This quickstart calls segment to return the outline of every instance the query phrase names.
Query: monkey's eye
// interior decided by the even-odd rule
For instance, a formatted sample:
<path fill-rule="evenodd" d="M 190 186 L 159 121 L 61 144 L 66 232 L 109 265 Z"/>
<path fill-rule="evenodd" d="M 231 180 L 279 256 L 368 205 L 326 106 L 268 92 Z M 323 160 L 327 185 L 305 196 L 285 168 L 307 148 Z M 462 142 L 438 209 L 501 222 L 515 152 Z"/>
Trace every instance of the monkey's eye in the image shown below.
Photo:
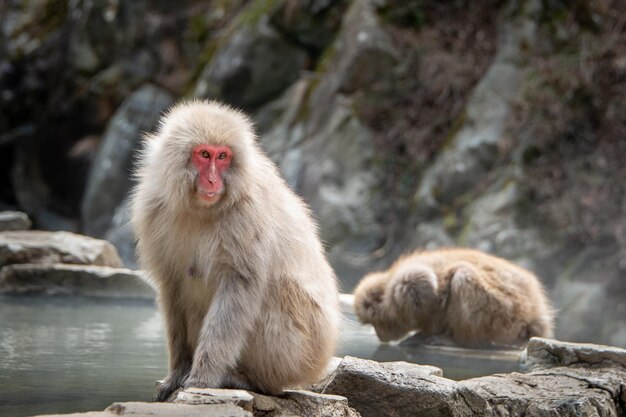
<path fill-rule="evenodd" d="M 204 150 L 203 149 L 200 153 L 200 155 L 204 158 L 208 158 L 206 159 L 210 158 L 210 153 L 208 151 Z"/>
<path fill-rule="evenodd" d="M 226 152 L 221 152 L 218 157 L 218 159 L 222 160 L 226 159 L 228 155 L 227 154 Z"/>

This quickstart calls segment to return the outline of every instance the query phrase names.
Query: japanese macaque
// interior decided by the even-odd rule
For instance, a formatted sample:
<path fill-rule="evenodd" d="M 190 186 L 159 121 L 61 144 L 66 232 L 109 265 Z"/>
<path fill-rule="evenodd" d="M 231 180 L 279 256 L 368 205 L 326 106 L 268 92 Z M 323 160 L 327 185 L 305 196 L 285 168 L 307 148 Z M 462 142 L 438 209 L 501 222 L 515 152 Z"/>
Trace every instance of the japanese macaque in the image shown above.
<path fill-rule="evenodd" d="M 137 237 L 140 262 L 156 285 L 166 324 L 169 358 L 169 373 L 157 389 L 156 401 L 164 401 L 179 387 L 207 387 L 240 388 L 275 394 L 284 389 L 317 382 L 334 352 L 340 318 L 336 277 L 327 261 L 309 210 L 281 178 L 276 167 L 259 148 L 250 120 L 240 112 L 215 102 L 193 101 L 176 106 L 163 117 L 157 134 L 146 136 L 137 174 L 139 180 L 132 199 L 132 220 Z"/>
<path fill-rule="evenodd" d="M 418 251 L 401 257 L 387 271 L 371 273 L 364 277 L 355 290 L 355 309 L 360 322 L 373 324 L 380 341 L 399 340 L 415 329 L 419 332 L 416 337 L 425 342 L 444 341 L 467 347 L 520 346 L 533 336 L 551 337 L 553 333 L 554 312 L 539 280 L 535 275 L 503 259 L 474 250 L 449 248 L 429 251 Z"/>

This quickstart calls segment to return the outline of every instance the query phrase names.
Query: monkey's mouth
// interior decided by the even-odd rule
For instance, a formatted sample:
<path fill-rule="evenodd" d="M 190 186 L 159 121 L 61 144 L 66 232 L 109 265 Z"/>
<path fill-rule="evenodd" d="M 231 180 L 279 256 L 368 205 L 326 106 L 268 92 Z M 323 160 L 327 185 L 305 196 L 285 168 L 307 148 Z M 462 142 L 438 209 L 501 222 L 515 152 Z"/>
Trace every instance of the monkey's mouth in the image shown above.
<path fill-rule="evenodd" d="M 200 199 L 204 201 L 204 202 L 213 203 L 220 199 L 223 193 L 221 192 L 210 191 L 202 190 L 198 190 L 197 193 Z"/>

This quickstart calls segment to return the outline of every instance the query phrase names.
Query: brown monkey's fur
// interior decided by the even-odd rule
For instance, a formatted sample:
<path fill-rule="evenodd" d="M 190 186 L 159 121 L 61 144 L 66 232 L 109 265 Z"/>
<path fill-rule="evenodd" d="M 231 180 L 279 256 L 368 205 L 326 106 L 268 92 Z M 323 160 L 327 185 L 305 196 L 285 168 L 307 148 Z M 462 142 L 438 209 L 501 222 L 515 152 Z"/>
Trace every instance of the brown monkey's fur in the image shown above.
<path fill-rule="evenodd" d="M 399 258 L 386 272 L 377 272 L 366 275 L 354 291 L 356 315 L 364 323 L 373 324 L 379 338 L 383 341 L 398 340 L 413 330 L 419 330 L 418 337 L 425 340 L 442 336 L 461 346 L 482 347 L 505 345 L 522 345 L 532 336 L 551 337 L 553 333 L 554 312 L 540 282 L 535 275 L 503 259 L 474 250 L 450 248 L 428 251 L 417 251 Z"/>
<path fill-rule="evenodd" d="M 216 102 L 194 101 L 176 106 L 163 117 L 158 133 L 145 137 L 143 153 L 139 160 L 138 181 L 132 200 L 132 220 L 137 236 L 140 261 L 158 288 L 160 306 L 165 316 L 169 355 L 169 373 L 158 389 L 156 400 L 165 400 L 177 387 L 237 387 L 275 394 L 285 388 L 316 382 L 334 352 L 338 332 L 339 312 L 336 278 L 327 261 L 318 237 L 317 229 L 306 206 L 289 188 L 279 174 L 275 166 L 259 148 L 250 121 L 241 113 Z M 196 194 L 198 173 L 190 160 L 192 148 L 199 145 L 229 146 L 233 154 L 231 164 L 223 174 L 225 192 L 219 201 L 209 206 L 201 203 Z"/>

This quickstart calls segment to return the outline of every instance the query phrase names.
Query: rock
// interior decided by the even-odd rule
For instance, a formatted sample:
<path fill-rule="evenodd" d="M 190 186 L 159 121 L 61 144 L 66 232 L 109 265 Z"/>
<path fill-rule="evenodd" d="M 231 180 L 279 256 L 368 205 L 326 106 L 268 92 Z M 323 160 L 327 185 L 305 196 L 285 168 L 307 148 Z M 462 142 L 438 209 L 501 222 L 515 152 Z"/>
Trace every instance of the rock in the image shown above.
<path fill-rule="evenodd" d="M 467 205 L 463 212 L 463 220 L 462 245 L 498 255 L 532 271 L 539 271 L 539 262 L 546 260 L 554 259 L 556 249 L 555 245 L 543 240 L 538 229 L 520 225 L 516 217 L 510 214 L 516 212 L 523 198 L 519 192 L 519 186 L 515 180 L 502 173 L 501 180 L 493 184 L 484 195 L 480 195 Z M 547 278 L 553 278 L 552 274 L 548 274 L 539 277 L 545 285 L 551 284 Z"/>
<path fill-rule="evenodd" d="M 0 268 L 6 265 L 27 263 L 32 264 L 59 263 L 121 267 L 122 263 L 116 250 L 109 242 L 85 236 L 67 232 L 20 231 L 0 232 Z"/>
<path fill-rule="evenodd" d="M 115 211 L 111 221 L 111 225 L 105 235 L 105 239 L 113 244 L 117 249 L 124 264 L 127 268 L 134 269 L 138 268 L 136 253 L 136 242 L 133 230 L 130 221 L 130 207 L 129 200 L 125 199 L 122 203 Z"/>
<path fill-rule="evenodd" d="M 252 409 L 254 398 L 251 394 L 244 390 L 228 389 L 200 388 L 190 388 L 183 391 L 179 391 L 173 402 L 177 403 L 192 404 L 233 404 L 249 411 Z"/>
<path fill-rule="evenodd" d="M 624 368 L 607 368 L 602 369 L 580 368 L 555 368 L 543 371 L 534 371 L 528 374 L 513 373 L 483 377 L 461 382 L 466 387 L 487 400 L 491 407 L 490 415 L 505 416 L 543 417 L 556 416 L 578 417 L 587 416 L 618 416 L 623 414 L 623 400 L 620 395 L 626 375 Z"/>
<path fill-rule="evenodd" d="M 25 213 L 13 211 L 4 211 L 0 213 L 0 231 L 12 231 L 27 230 L 31 228 L 32 223 L 27 214 Z"/>
<path fill-rule="evenodd" d="M 251 413 L 231 404 L 194 405 L 184 404 L 162 403 L 125 402 L 111 404 L 105 411 L 97 412 L 78 413 L 64 416 L 81 417 L 109 417 L 121 415 L 144 417 L 152 416 L 175 417 L 252 417 Z M 41 417 L 59 417 L 63 415 L 46 415 Z"/>
<path fill-rule="evenodd" d="M 322 238 L 330 246 L 329 260 L 348 288 L 371 268 L 371 253 L 379 247 L 383 238 L 382 226 L 376 222 L 375 207 L 372 197 L 372 192 L 381 173 L 372 163 L 374 153 L 373 134 L 359 119 L 353 111 L 350 100 L 344 97 L 317 106 L 313 113 L 327 112 L 328 119 L 315 126 L 311 124 L 315 117 L 304 120 L 299 116 L 309 104 L 305 101 L 307 92 L 311 87 L 310 83 L 302 81 L 292 86 L 285 95 L 271 105 L 266 106 L 257 113 L 257 118 L 266 122 L 278 107 L 285 110 L 262 138 L 262 145 L 281 170 L 287 182 L 303 196 L 318 217 Z"/>
<path fill-rule="evenodd" d="M 596 347 L 539 339 L 532 341 L 535 346 L 528 351 L 532 358 L 537 347 L 549 350 L 559 357 L 562 347 L 568 352 L 574 351 L 580 360 L 567 367 L 559 366 L 553 368 L 536 370 L 527 374 L 515 373 L 494 375 L 457 382 L 440 377 L 438 371 L 410 364 L 382 363 L 346 357 L 325 387 L 324 391 L 346 396 L 351 406 L 365 416 L 504 416 L 529 416 L 533 417 L 564 416 L 618 416 L 624 413 L 625 398 L 623 389 L 626 378 L 626 368 L 619 361 L 623 360 L 624 351 L 605 347 Z M 585 360 L 594 365 L 580 366 Z"/>
<path fill-rule="evenodd" d="M 304 417 L 324 416 L 329 417 L 358 417 L 357 413 L 349 407 L 346 397 L 322 394 L 301 390 L 288 390 L 276 396 L 269 396 L 240 390 L 220 389 L 198 389 L 194 388 L 178 392 L 175 403 L 198 404 L 236 404 L 257 416 L 292 416 L 296 415 Z"/>
<path fill-rule="evenodd" d="M 349 94 L 378 81 L 389 78 L 399 60 L 399 55 L 389 36 L 381 27 L 378 16 L 375 10 L 374 2 L 370 0 L 365 1 L 353 2 L 344 17 L 341 34 L 338 42 L 335 46 L 340 57 L 337 63 L 336 74 L 338 85 L 338 91 Z"/>
<path fill-rule="evenodd" d="M 593 344 L 569 343 L 551 339 L 534 337 L 530 339 L 522 359 L 523 365 L 529 369 L 548 369 L 550 368 L 574 365 L 585 366 L 609 366 L 610 364 L 621 365 L 626 369 L 626 349 L 609 346 Z"/>
<path fill-rule="evenodd" d="M 323 392 L 346 396 L 351 407 L 355 408 L 363 417 L 374 416 L 469 416 L 485 412 L 489 409 L 486 401 L 458 383 L 441 377 L 441 372 L 439 368 L 421 366 L 402 362 L 382 363 L 354 358 L 346 357 L 338 367 L 334 375 L 332 375 Z"/>
<path fill-rule="evenodd" d="M 154 290 L 147 282 L 141 273 L 126 269 L 101 266 L 93 266 L 58 264 L 16 264 L 3 267 L 0 271 L 0 294 L 19 294 L 42 293 L 48 295 L 80 295 L 99 298 L 136 299 L 154 300 L 156 296 Z"/>
<path fill-rule="evenodd" d="M 219 99 L 248 110 L 253 109 L 275 98 L 297 79 L 306 59 L 306 52 L 292 44 L 282 37 L 262 19 L 257 19 L 250 22 L 243 18 L 242 26 L 232 34 L 228 40 L 220 45 L 213 58 L 203 71 L 196 85 L 193 95 L 197 97 Z M 246 9 L 242 13 L 253 13 L 254 9 Z"/>
<path fill-rule="evenodd" d="M 344 0 L 306 0 L 297 2 L 283 2 L 270 16 L 271 23 L 282 33 L 300 45 L 317 53 L 321 52 L 332 40 L 340 25 L 343 14 L 349 2 Z"/>
<path fill-rule="evenodd" d="M 318 217 L 322 238 L 329 246 L 329 260 L 347 288 L 351 288 L 359 278 L 372 268 L 372 263 L 378 260 L 373 253 L 382 246 L 385 240 L 384 226 L 377 221 L 377 186 L 384 174 L 373 159 L 375 154 L 373 133 L 359 117 L 354 108 L 353 100 L 346 95 L 390 76 L 397 61 L 397 52 L 389 37 L 381 27 L 372 0 L 351 3 L 342 21 L 342 27 L 335 41 L 327 49 L 316 71 L 320 79 L 298 81 L 275 106 L 265 106 L 258 116 L 267 132 L 262 139 L 264 147 L 280 168 L 289 183 L 304 197 Z M 267 121 L 277 108 L 283 107 L 284 111 L 272 126 Z"/>
<path fill-rule="evenodd" d="M 77 417 L 109 417 L 115 415 L 186 417 L 250 417 L 254 416 L 273 417 L 287 416 L 316 417 L 359 417 L 359 413 L 348 407 L 346 397 L 320 394 L 307 391 L 286 391 L 278 396 L 267 396 L 240 390 L 218 389 L 194 389 L 179 392 L 174 403 L 150 403 L 134 402 L 114 403 L 102 412 L 95 412 L 72 414 Z M 44 417 L 53 417 L 51 414 Z"/>
<path fill-rule="evenodd" d="M 51 122 L 17 141 L 13 151 L 13 157 L 10 176 L 12 187 L 15 193 L 15 198 L 21 210 L 28 212 L 38 229 L 78 231 L 78 223 L 76 206 L 81 198 L 89 162 L 83 158 L 72 158 L 63 150 L 66 145 L 59 131 L 69 127 L 61 127 L 59 122 Z"/>
<path fill-rule="evenodd" d="M 328 258 L 339 276 L 347 283 L 355 282 L 370 270 L 371 253 L 380 247 L 384 232 L 376 220 L 375 206 L 372 201 L 372 190 L 376 185 L 378 170 L 371 165 L 374 151 L 372 134 L 351 111 L 348 103 L 337 103 L 323 130 L 308 138 L 306 143 L 301 146 L 302 157 L 299 163 L 299 191 L 304 195 L 313 211 L 318 214 L 321 237 L 330 246 Z"/>
<path fill-rule="evenodd" d="M 559 309 L 557 316 L 556 331 L 556 338 L 575 341 L 599 341 L 605 339 L 607 332 L 604 327 L 610 324 L 605 321 L 606 306 L 605 301 L 608 295 L 605 286 L 599 282 L 588 282 L 575 280 L 571 277 L 565 276 L 567 271 L 561 271 L 562 276 L 558 277 L 553 293 L 554 303 Z"/>
<path fill-rule="evenodd" d="M 525 20 L 513 23 L 508 22 L 501 28 L 499 36 L 498 52 L 491 66 L 472 93 L 460 128 L 434 162 L 426 171 L 415 198 L 418 204 L 427 206 L 450 205 L 457 202 L 460 198 L 483 180 L 496 161 L 501 144 L 506 135 L 506 123 L 511 116 L 513 102 L 518 93 L 523 70 L 515 59 L 528 42 L 532 42 L 534 34 L 534 26 Z"/>
<path fill-rule="evenodd" d="M 322 60 L 318 65 L 318 71 L 322 77 L 313 90 L 306 106 L 310 111 L 307 122 L 313 132 L 326 124 L 327 120 L 333 112 L 334 104 L 338 94 L 350 94 L 373 83 L 390 79 L 399 58 L 399 54 L 387 33 L 382 29 L 372 0 L 352 2 L 342 21 L 341 29 L 332 45 L 328 47 Z"/>
<path fill-rule="evenodd" d="M 92 236 L 103 237 L 110 226 L 114 211 L 120 204 L 127 194 L 131 186 L 132 159 L 139 145 L 139 140 L 144 132 L 152 130 L 160 114 L 168 108 L 174 101 L 173 97 L 163 89 L 146 83 L 123 102 L 109 123 L 96 157 L 91 168 L 81 209 L 84 232 Z"/>

